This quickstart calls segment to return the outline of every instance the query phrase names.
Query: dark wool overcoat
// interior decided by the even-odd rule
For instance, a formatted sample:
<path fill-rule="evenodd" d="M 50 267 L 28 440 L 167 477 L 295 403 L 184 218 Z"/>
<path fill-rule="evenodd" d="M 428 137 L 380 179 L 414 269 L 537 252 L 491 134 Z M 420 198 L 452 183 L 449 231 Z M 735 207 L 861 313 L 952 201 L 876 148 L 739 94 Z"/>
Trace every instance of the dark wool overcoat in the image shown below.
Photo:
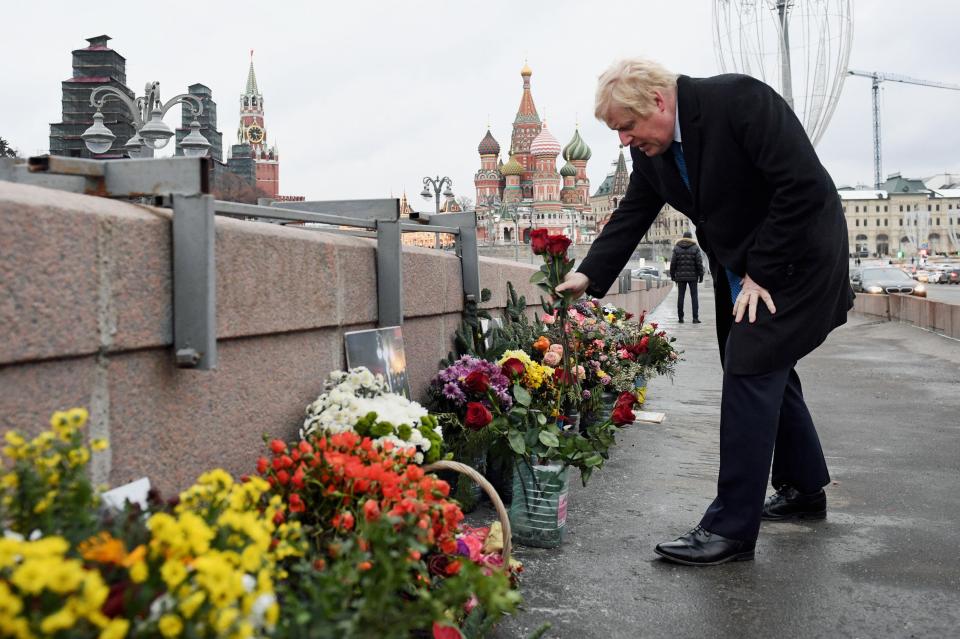
<path fill-rule="evenodd" d="M 831 330 L 844 323 L 854 296 L 848 280 L 848 236 L 840 199 L 830 176 L 821 164 L 800 122 L 785 101 L 769 86 L 748 76 L 730 74 L 707 78 L 679 77 L 677 83 L 679 119 L 684 154 L 691 186 L 684 185 L 671 151 L 651 158 L 632 148 L 633 170 L 625 197 L 593 244 L 578 270 L 590 278 L 589 293 L 599 297 L 606 293 L 666 202 L 687 216 L 696 226 L 698 239 L 709 259 L 715 289 L 717 329 L 721 358 L 728 372 L 740 375 L 760 374 L 790 366 L 823 342 Z M 760 301 L 755 324 L 731 321 L 732 302 L 724 267 L 741 276 L 746 274 L 771 293 L 777 312 L 773 316 Z"/>

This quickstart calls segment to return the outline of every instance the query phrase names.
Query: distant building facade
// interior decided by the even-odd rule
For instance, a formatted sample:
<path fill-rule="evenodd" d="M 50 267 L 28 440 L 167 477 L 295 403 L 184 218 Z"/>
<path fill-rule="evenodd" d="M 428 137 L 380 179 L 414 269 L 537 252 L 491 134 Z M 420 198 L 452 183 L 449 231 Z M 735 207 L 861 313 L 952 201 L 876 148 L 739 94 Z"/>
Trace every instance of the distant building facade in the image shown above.
<path fill-rule="evenodd" d="M 251 56 L 245 90 L 240 97 L 240 121 L 237 134 L 238 145 L 249 145 L 251 157 L 255 166 L 255 186 L 268 197 L 277 199 L 279 191 L 279 157 L 277 147 L 268 143 L 268 134 L 264 117 L 264 99 L 258 88 L 253 62 L 253 50 Z"/>
<path fill-rule="evenodd" d="M 913 257 L 924 252 L 929 255 L 945 254 L 958 255 L 960 247 L 960 188 L 929 188 L 924 180 L 903 178 L 901 174 L 896 173 L 889 176 L 880 190 L 839 189 L 847 224 L 850 250 L 852 255 L 860 257 Z M 953 183 L 948 180 L 947 187 L 954 187 Z"/>

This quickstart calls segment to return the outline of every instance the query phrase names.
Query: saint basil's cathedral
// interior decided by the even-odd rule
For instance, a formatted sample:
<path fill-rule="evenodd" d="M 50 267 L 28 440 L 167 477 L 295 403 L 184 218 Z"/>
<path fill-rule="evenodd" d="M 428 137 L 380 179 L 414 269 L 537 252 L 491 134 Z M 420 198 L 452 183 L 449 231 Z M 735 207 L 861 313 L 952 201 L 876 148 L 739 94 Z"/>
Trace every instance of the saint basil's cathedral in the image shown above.
<path fill-rule="evenodd" d="M 552 233 L 563 233 L 578 243 L 589 243 L 597 233 L 595 215 L 591 212 L 590 183 L 586 173 L 586 164 L 593 154 L 576 129 L 568 145 L 562 147 L 547 125 L 538 115 L 531 91 L 532 70 L 525 64 L 521 72 L 523 88 L 520 104 L 514 121 L 508 160 L 505 164 L 499 158 L 501 147 L 488 129 L 478 147 L 481 165 L 475 176 L 478 240 L 482 243 L 515 243 L 518 232 L 523 242 L 529 242 L 530 231 L 535 228 L 545 228 Z M 557 171 L 557 158 L 562 153 L 565 164 Z"/>

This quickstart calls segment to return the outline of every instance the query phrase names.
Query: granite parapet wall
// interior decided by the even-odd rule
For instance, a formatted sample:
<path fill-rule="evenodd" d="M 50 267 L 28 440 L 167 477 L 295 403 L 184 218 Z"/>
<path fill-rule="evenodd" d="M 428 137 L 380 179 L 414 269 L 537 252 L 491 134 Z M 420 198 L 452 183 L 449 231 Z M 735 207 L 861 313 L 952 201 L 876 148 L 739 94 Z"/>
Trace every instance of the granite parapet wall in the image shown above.
<path fill-rule="evenodd" d="M 960 339 L 960 305 L 946 303 L 908 295 L 891 295 L 858 293 L 854 303 L 854 312 L 908 324 L 953 338 Z"/>
<path fill-rule="evenodd" d="M 216 227 L 218 368 L 212 372 L 176 368 L 172 355 L 171 212 L 161 209 L 0 181 L 0 432 L 14 427 L 32 433 L 44 428 L 53 410 L 84 405 L 91 411 L 90 435 L 111 440 L 111 450 L 94 456 L 94 479 L 116 485 L 145 475 L 167 495 L 186 487 L 200 472 L 220 465 L 236 475 L 250 471 L 262 449 L 262 434 L 295 437 L 306 405 L 316 397 L 328 372 L 344 366 L 343 332 L 377 326 L 375 243 L 367 239 L 218 217 Z M 452 345 L 452 336 L 461 319 L 462 294 L 459 258 L 446 252 L 403 247 L 404 342 L 412 393 L 419 398 Z M 491 290 L 492 298 L 482 305 L 496 315 L 506 303 L 508 280 L 527 298 L 531 313 L 539 304 L 539 290 L 528 282 L 533 266 L 483 257 L 480 264 L 481 285 Z M 633 291 L 605 298 L 635 313 L 653 309 L 669 291 L 669 287 L 647 290 L 644 281 L 633 280 Z"/>

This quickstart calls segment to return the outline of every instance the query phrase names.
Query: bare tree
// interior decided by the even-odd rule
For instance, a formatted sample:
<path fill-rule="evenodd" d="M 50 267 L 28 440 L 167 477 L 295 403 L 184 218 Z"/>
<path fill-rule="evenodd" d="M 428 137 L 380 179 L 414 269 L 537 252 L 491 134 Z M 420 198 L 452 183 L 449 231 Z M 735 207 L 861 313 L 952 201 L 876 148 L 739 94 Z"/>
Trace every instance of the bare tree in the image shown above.
<path fill-rule="evenodd" d="M 0 137 L 0 157 L 14 158 L 19 157 L 18 151 L 11 147 L 7 141 L 4 138 Z"/>
<path fill-rule="evenodd" d="M 212 193 L 216 199 L 220 200 L 250 204 L 257 204 L 258 198 L 266 197 L 266 194 L 255 186 L 237 175 L 228 171 L 224 171 L 217 174 L 215 178 Z"/>
<path fill-rule="evenodd" d="M 456 197 L 456 201 L 460 207 L 463 211 L 473 210 L 474 200 L 468 196 L 462 195 Z"/>

